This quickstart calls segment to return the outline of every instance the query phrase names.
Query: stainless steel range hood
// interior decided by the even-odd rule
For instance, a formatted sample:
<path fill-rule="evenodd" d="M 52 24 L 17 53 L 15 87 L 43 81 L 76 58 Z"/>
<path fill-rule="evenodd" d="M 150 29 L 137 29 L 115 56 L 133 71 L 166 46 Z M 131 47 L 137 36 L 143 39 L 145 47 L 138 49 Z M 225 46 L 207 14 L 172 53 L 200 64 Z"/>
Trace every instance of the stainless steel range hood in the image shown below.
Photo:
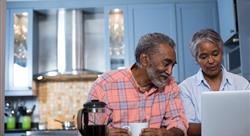
<path fill-rule="evenodd" d="M 86 44 L 88 40 L 86 38 L 86 34 L 88 30 L 83 29 L 89 29 L 85 27 L 86 23 L 84 19 L 86 16 L 82 10 L 70 10 L 60 9 L 55 12 L 51 13 L 53 17 L 41 17 L 40 20 L 49 20 L 45 23 L 42 21 L 38 22 L 39 32 L 39 46 L 38 69 L 38 73 L 33 76 L 37 80 L 45 80 L 43 79 L 52 80 L 66 80 L 86 78 L 95 78 L 103 72 L 90 66 L 89 66 L 87 61 L 92 58 L 93 63 L 95 60 L 95 58 L 91 57 L 89 53 L 96 49 L 94 45 L 91 50 Z M 103 44 L 103 35 L 101 30 L 97 37 L 94 37 L 101 43 L 97 43 L 97 45 Z M 98 22 L 98 27 L 103 27 L 102 20 L 94 22 Z M 96 55 L 96 63 L 101 58 L 105 58 Z M 56 27 L 51 27 L 53 24 L 56 24 Z M 102 14 L 101 16 L 96 18 L 102 18 Z M 45 25 L 46 30 L 43 29 Z M 55 40 L 49 40 L 53 38 Z M 96 64 L 90 64 L 93 66 Z M 93 35 L 92 33 L 88 35 Z"/>

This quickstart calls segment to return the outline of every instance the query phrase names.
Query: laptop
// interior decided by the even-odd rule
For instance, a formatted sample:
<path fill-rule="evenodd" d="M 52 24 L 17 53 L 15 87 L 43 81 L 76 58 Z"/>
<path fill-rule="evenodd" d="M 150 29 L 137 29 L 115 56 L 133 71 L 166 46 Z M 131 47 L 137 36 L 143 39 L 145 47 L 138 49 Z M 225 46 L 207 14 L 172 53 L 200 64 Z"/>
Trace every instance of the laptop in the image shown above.
<path fill-rule="evenodd" d="M 230 90 L 230 91 L 208 92 L 203 93 L 201 97 L 201 110 L 202 130 L 202 136 L 250 136 L 250 90 Z"/>

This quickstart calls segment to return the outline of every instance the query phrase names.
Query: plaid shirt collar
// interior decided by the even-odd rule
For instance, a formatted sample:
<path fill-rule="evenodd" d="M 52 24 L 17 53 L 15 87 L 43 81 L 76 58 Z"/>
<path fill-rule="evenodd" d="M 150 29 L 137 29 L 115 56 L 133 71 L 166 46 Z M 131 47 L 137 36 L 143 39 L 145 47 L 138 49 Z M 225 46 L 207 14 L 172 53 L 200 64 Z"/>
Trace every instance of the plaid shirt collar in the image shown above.
<path fill-rule="evenodd" d="M 141 89 L 143 88 L 140 88 L 139 84 L 137 82 L 134 77 L 132 72 L 132 68 L 135 67 L 136 64 L 133 64 L 128 70 L 131 75 L 131 79 L 133 84 L 135 88 L 137 88 L 136 92 L 137 90 L 138 92 L 143 94 L 147 96 L 149 96 L 156 92 L 159 92 L 159 89 L 156 87 L 154 86 L 153 85 L 149 91 L 145 91 Z M 141 90 L 143 91 L 140 91 Z"/>

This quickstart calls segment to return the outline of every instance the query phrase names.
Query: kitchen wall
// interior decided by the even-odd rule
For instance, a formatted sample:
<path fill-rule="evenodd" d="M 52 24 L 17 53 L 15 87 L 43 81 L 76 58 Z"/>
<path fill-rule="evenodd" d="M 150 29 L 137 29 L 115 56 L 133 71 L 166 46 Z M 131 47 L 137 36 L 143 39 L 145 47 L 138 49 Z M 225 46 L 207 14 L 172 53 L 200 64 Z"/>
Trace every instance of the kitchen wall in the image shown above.
<path fill-rule="evenodd" d="M 83 105 L 86 101 L 89 90 L 94 80 L 87 80 L 85 81 L 61 81 L 39 82 L 38 85 L 38 93 L 39 115 L 39 122 L 46 122 L 47 124 L 47 128 L 50 129 L 59 129 L 61 128 L 61 124 L 53 120 L 58 119 L 64 121 L 71 121 L 74 115 L 76 116 L 77 112 Z"/>
<path fill-rule="evenodd" d="M 147 15 L 140 17 L 140 14 L 152 9 L 151 4 L 155 2 L 157 7 L 164 3 L 170 3 L 170 7 L 171 7 L 169 15 L 174 17 L 176 10 L 179 17 L 189 16 L 183 19 L 175 17 L 170 21 L 178 25 L 175 29 L 171 25 L 171 34 L 173 29 L 173 35 L 182 35 L 177 39 L 181 39 L 193 31 L 193 27 L 189 27 L 192 29 L 188 29 L 184 26 L 190 24 L 190 20 L 184 20 L 188 17 L 203 18 L 203 14 L 210 13 L 210 6 L 215 7 L 213 3 L 207 8 L 206 2 L 216 0 L 207 0 L 203 3 L 204 0 L 189 0 L 186 2 L 183 0 L 161 0 L 157 2 L 150 0 L 129 0 L 125 2 L 122 1 L 118 2 L 108 1 L 102 2 L 98 0 L 91 1 L 89 0 L 78 0 L 73 2 L 73 4 L 69 4 L 64 0 L 58 5 L 58 1 L 49 2 L 50 0 L 43 3 L 41 2 L 42 0 L 35 2 L 24 2 L 16 3 L 12 1 L 8 3 L 8 9 L 12 10 L 16 8 L 31 9 L 52 9 L 61 7 L 70 8 L 88 7 L 92 7 L 94 5 L 97 7 L 104 7 L 108 9 L 113 6 L 120 5 L 124 6 L 124 14 L 127 21 L 126 25 L 128 26 L 125 31 L 131 32 L 127 36 L 125 41 L 131 41 L 126 45 L 133 46 L 134 40 L 136 38 L 143 32 L 147 32 L 153 30 L 142 25 L 145 21 L 139 19 L 135 20 L 133 15 L 135 14 L 139 17 L 151 20 L 155 15 L 147 17 Z M 85 103 L 89 89 L 93 82 L 93 80 L 89 81 L 59 81 L 43 82 L 45 81 L 38 82 L 38 94 L 36 97 L 36 101 L 26 102 L 33 106 L 33 102 L 37 103 L 37 114 L 33 117 L 33 121 L 43 122 L 47 122 L 47 127 L 50 129 L 54 129 L 61 128 L 61 124 L 54 121 L 55 119 L 62 120 L 70 120 L 77 112 L 81 108 L 83 103 Z M 99 32 L 99 31 L 104 29 L 103 27 L 107 26 L 104 21 L 108 21 L 107 15 L 102 13 L 103 14 L 86 14 L 86 19 L 89 20 L 85 23 L 87 30 L 85 30 L 86 37 L 83 39 L 93 39 L 93 43 L 90 41 L 85 41 L 87 42 L 86 46 L 90 48 L 94 49 L 95 53 L 89 52 L 91 55 L 95 55 L 95 57 L 88 57 L 96 60 L 88 62 L 97 62 L 105 68 L 106 62 L 109 64 L 110 60 L 106 59 L 104 50 L 108 51 L 109 48 L 104 47 L 102 48 L 93 48 L 93 45 L 100 45 L 94 42 L 101 42 L 101 45 L 107 46 L 106 41 L 104 45 L 102 40 L 96 40 L 93 38 L 86 38 L 95 35 L 98 39 L 102 39 L 102 37 L 107 35 Z M 216 22 L 216 16 L 214 16 L 215 10 L 210 17 L 206 16 L 204 21 L 199 21 L 198 25 L 192 25 L 197 27 L 206 26 L 214 23 L 209 22 Z M 41 43 L 43 49 L 47 46 L 51 48 L 51 46 L 46 43 L 51 41 L 47 39 L 39 39 L 44 43 Z M 185 41 L 178 41 L 184 48 L 184 43 L 188 43 L 188 38 L 184 38 Z M 44 36 L 52 37 L 48 35 L 46 30 L 50 30 L 50 35 L 53 29 L 45 29 L 41 27 L 46 32 Z M 100 61 L 96 59 L 96 55 L 105 56 L 101 57 Z M 49 57 L 46 51 L 46 55 L 41 55 L 41 58 Z M 46 23 L 40 26 L 52 26 Z M 57 22 L 48 18 L 46 18 L 51 22 Z M 95 51 L 98 50 L 97 49 L 105 55 Z M 94 66 L 100 68 L 99 64 Z M 151 26 L 156 26 L 156 25 L 147 24 Z M 159 13 L 157 9 L 155 13 Z M 197 17 L 193 13 L 200 16 Z M 105 40 L 109 40 L 107 36 Z M 94 27 L 89 27 L 90 24 Z M 131 49 L 129 47 L 126 51 Z M 189 1 L 195 1 L 190 3 Z M 203 8 L 199 5 L 203 5 Z M 41 17 L 44 17 L 42 13 Z M 101 19 L 105 17 L 105 20 Z M 161 27 L 157 26 L 161 30 Z M 94 30 L 100 30 L 98 31 L 92 31 Z M 103 10 L 102 12 L 107 13 Z M 178 32 L 174 31 L 178 30 Z M 133 31 L 138 30 L 140 31 Z"/>

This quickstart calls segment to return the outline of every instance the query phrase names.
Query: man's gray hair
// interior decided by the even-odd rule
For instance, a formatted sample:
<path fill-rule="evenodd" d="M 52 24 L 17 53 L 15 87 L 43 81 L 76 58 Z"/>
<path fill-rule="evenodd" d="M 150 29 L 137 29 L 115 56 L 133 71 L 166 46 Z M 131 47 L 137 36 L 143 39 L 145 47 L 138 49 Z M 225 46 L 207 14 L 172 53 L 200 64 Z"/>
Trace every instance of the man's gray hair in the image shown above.
<path fill-rule="evenodd" d="M 175 43 L 173 39 L 172 39 L 168 36 L 164 34 L 160 33 L 148 33 L 141 37 L 136 48 L 135 53 L 135 57 L 137 65 L 141 64 L 140 63 L 140 56 L 142 53 L 150 55 L 150 54 L 154 54 L 158 53 L 158 49 L 154 47 L 160 46 L 158 45 L 165 43 L 169 45 L 171 47 L 175 49 L 176 44 Z"/>
<path fill-rule="evenodd" d="M 223 41 L 221 37 L 217 32 L 212 29 L 203 29 L 197 32 L 193 35 L 192 41 L 190 45 L 190 50 L 193 57 L 195 58 L 197 57 L 197 53 L 198 47 L 202 44 L 200 43 L 208 42 L 212 43 L 217 46 L 219 46 L 217 47 L 223 51 Z"/>

